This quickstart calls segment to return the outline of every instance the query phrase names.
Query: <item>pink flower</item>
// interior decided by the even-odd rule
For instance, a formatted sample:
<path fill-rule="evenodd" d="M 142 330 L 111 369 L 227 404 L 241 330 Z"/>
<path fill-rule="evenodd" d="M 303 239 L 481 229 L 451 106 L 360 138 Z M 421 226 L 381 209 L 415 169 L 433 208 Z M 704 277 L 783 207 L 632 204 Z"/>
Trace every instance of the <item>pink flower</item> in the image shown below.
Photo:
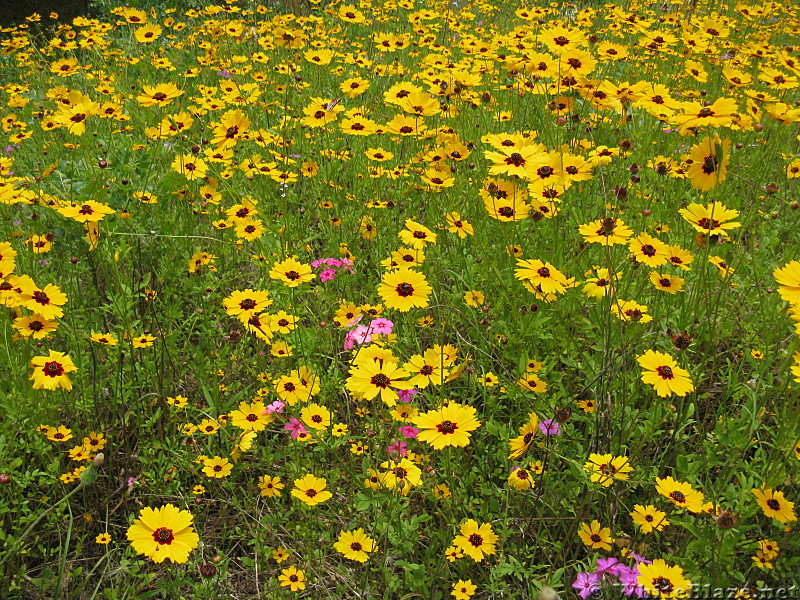
<path fill-rule="evenodd" d="M 420 430 L 412 426 L 405 425 L 399 428 L 398 430 L 403 437 L 415 439 L 417 436 Z"/>
<path fill-rule="evenodd" d="M 541 432 L 545 435 L 560 435 L 562 431 L 560 423 L 554 419 L 547 419 L 539 422 L 538 426 Z"/>
<path fill-rule="evenodd" d="M 291 417 L 286 425 L 284 425 L 284 430 L 290 431 L 293 439 L 298 439 L 299 436 L 307 433 L 307 430 L 299 420 L 293 417 Z"/>
<path fill-rule="evenodd" d="M 376 318 L 371 321 L 369 325 L 370 331 L 373 334 L 379 334 L 386 335 L 391 334 L 394 326 L 393 322 L 387 319 L 383 318 Z"/>
<path fill-rule="evenodd" d="M 372 341 L 372 337 L 367 326 L 359 325 L 354 329 L 347 332 L 343 349 L 348 350 L 353 348 L 356 343 L 360 345 L 365 343 L 369 343 Z"/>
<path fill-rule="evenodd" d="M 398 396 L 398 402 L 405 403 L 409 403 L 413 400 L 413 396 L 414 396 L 419 392 L 414 388 L 407 390 L 397 390 Z"/>
<path fill-rule="evenodd" d="M 263 413 L 268 414 L 278 413 L 282 413 L 285 406 L 285 403 L 279 400 L 277 400 L 272 403 L 268 405 Z"/>
<path fill-rule="evenodd" d="M 336 273 L 336 269 L 326 269 L 321 271 L 319 276 L 321 281 L 325 282 L 331 280 L 335 277 Z"/>
<path fill-rule="evenodd" d="M 127 481 L 127 487 L 129 488 L 133 487 L 137 480 L 136 477 L 129 477 Z"/>
<path fill-rule="evenodd" d="M 407 446 L 406 442 L 404 441 L 393 440 L 392 444 L 388 446 L 387 450 L 390 454 L 395 452 L 402 456 L 406 456 L 407 452 L 406 446 Z"/>

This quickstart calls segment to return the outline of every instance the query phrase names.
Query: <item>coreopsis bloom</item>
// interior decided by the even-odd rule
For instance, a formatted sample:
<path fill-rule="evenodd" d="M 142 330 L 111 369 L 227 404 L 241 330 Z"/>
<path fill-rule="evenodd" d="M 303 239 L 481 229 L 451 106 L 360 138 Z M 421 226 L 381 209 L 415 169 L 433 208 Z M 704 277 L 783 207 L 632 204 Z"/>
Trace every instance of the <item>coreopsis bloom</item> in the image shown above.
<path fill-rule="evenodd" d="M 207 173 L 208 164 L 201 158 L 188 153 L 184 155 L 177 155 L 171 164 L 171 168 L 178 173 L 182 175 L 189 181 L 205 177 Z"/>
<path fill-rule="evenodd" d="M 493 163 L 489 168 L 489 173 L 493 175 L 504 175 L 517 176 L 524 179 L 532 179 L 536 177 L 536 168 L 543 165 L 548 161 L 548 153 L 542 150 L 541 144 L 533 146 L 501 148 L 496 151 L 484 151 L 484 155 Z"/>
<path fill-rule="evenodd" d="M 427 244 L 436 245 L 438 235 L 431 230 L 412 219 L 406 219 L 405 224 L 405 228 L 398 233 L 398 235 L 404 244 L 418 250 L 423 250 Z"/>
<path fill-rule="evenodd" d="M 95 537 L 95 543 L 103 545 L 109 544 L 112 540 L 112 536 L 106 532 L 99 534 Z"/>
<path fill-rule="evenodd" d="M 294 565 L 282 570 L 280 575 L 277 577 L 281 587 L 289 587 L 290 591 L 295 592 L 305 590 L 306 586 L 305 581 L 306 580 L 304 571 L 299 569 Z"/>
<path fill-rule="evenodd" d="M 59 426 L 57 427 L 47 427 L 45 430 L 45 435 L 49 440 L 59 442 L 65 442 L 72 439 L 73 435 L 71 430 L 64 426 Z"/>
<path fill-rule="evenodd" d="M 688 266 L 694 260 L 694 256 L 687 250 L 675 245 L 670 245 L 668 251 L 668 262 L 684 271 L 688 271 L 692 269 Z"/>
<path fill-rule="evenodd" d="M 301 411 L 300 417 L 303 423 L 309 428 L 317 430 L 324 430 L 331 424 L 331 412 L 325 407 L 315 403 L 311 403 L 304 407 Z"/>
<path fill-rule="evenodd" d="M 587 224 L 579 226 L 579 232 L 586 242 L 591 243 L 598 243 L 605 246 L 610 246 L 618 244 L 627 244 L 629 239 L 634 233 L 622 220 L 610 217 L 606 217 Z"/>
<path fill-rule="evenodd" d="M 699 513 L 703 511 L 704 499 L 704 495 L 699 491 L 692 488 L 691 484 L 677 481 L 670 477 L 663 478 L 656 478 L 656 491 L 661 495 L 666 498 L 674 505 L 680 508 L 684 508 L 694 513 Z"/>
<path fill-rule="evenodd" d="M 536 485 L 530 470 L 523 468 L 514 468 L 507 479 L 507 483 L 513 488 L 521 490 L 531 489 Z"/>
<path fill-rule="evenodd" d="M 396 104 L 405 112 L 418 117 L 432 116 L 440 113 L 441 109 L 439 101 L 437 97 L 423 91 L 424 92 L 413 92 L 398 100 Z"/>
<path fill-rule="evenodd" d="M 689 372 L 679 367 L 674 358 L 664 353 L 649 350 L 637 358 L 637 361 L 644 370 L 641 377 L 643 383 L 653 386 L 657 394 L 662 398 L 672 394 L 683 397 L 694 390 Z"/>
<path fill-rule="evenodd" d="M 107 215 L 114 214 L 116 211 L 104 204 L 91 200 L 87 200 L 80 204 L 72 204 L 55 209 L 63 216 L 72 219 L 79 223 L 94 222 L 100 221 Z"/>
<path fill-rule="evenodd" d="M 518 260 L 515 274 L 515 278 L 526 282 L 540 290 L 543 295 L 564 293 L 570 285 L 567 277 L 551 264 L 537 259 L 532 260 Z"/>
<path fill-rule="evenodd" d="M 660 273 L 652 271 L 649 278 L 652 284 L 658 289 L 666 292 L 670 294 L 674 294 L 683 291 L 683 286 L 685 282 L 683 278 L 665 273 Z"/>
<path fill-rule="evenodd" d="M 339 535 L 337 540 L 334 544 L 334 549 L 343 554 L 345 558 L 363 563 L 369 558 L 369 553 L 378 550 L 374 540 L 365 534 L 363 528 L 359 528 L 351 531 L 342 531 Z"/>
<path fill-rule="evenodd" d="M 730 220 L 739 217 L 739 212 L 735 210 L 727 208 L 724 204 L 716 202 L 711 202 L 704 206 L 700 204 L 694 203 L 690 204 L 684 209 L 678 211 L 684 219 L 690 223 L 698 232 L 708 236 L 715 235 L 728 236 L 728 230 L 740 227 L 741 223 Z"/>
<path fill-rule="evenodd" d="M 288 287 L 293 288 L 310 281 L 316 277 L 310 265 L 301 263 L 294 257 L 290 257 L 280 262 L 275 263 L 269 273 L 270 278 L 283 282 Z"/>
<path fill-rule="evenodd" d="M 659 510 L 651 505 L 644 506 L 637 504 L 634 509 L 630 514 L 634 523 L 641 529 L 643 533 L 647 534 L 653 531 L 662 531 L 665 526 L 669 525 L 665 512 Z"/>
<path fill-rule="evenodd" d="M 638 584 L 644 587 L 645 591 L 653 598 L 686 598 L 692 590 L 692 582 L 684 577 L 683 570 L 678 566 L 670 566 L 662 559 L 656 559 L 650 564 L 639 562 L 638 567 Z"/>
<path fill-rule="evenodd" d="M 528 421 L 519 428 L 519 436 L 509 440 L 510 453 L 508 458 L 513 461 L 523 455 L 529 448 L 538 431 L 539 419 L 537 413 L 531 412 L 528 417 Z"/>
<path fill-rule="evenodd" d="M 234 426 L 247 431 L 261 431 L 265 429 L 267 425 L 273 421 L 273 417 L 266 409 L 264 402 L 258 400 L 250 403 L 244 401 L 240 403 L 238 409 L 230 413 L 231 422 Z"/>
<path fill-rule="evenodd" d="M 584 469 L 590 476 L 590 481 L 594 483 L 599 483 L 604 487 L 609 487 L 616 480 L 625 480 L 629 479 L 629 474 L 633 469 L 627 457 L 614 457 L 610 454 L 601 455 L 593 452 L 589 457 L 589 461 L 585 463 Z"/>
<path fill-rule="evenodd" d="M 48 283 L 44 288 L 39 288 L 29 277 L 24 280 L 21 280 L 18 298 L 20 304 L 25 308 L 35 313 L 48 320 L 63 317 L 63 310 L 62 306 L 68 302 L 67 296 L 61 291 L 59 287 Z"/>
<path fill-rule="evenodd" d="M 779 491 L 775 491 L 770 488 L 764 487 L 760 489 L 753 489 L 752 492 L 755 496 L 758 504 L 764 513 L 768 518 L 772 518 L 784 524 L 798 520 L 794 511 L 795 504 L 785 498 L 783 492 Z"/>
<path fill-rule="evenodd" d="M 621 300 L 615 300 L 611 307 L 611 312 L 619 319 L 623 321 L 645 323 L 652 321 L 652 316 L 646 313 L 648 309 L 647 305 L 641 305 L 632 300 L 625 301 Z"/>
<path fill-rule="evenodd" d="M 138 336 L 131 339 L 132 347 L 138 349 L 150 347 L 153 345 L 157 338 L 149 334 L 143 334 L 140 336 Z"/>
<path fill-rule="evenodd" d="M 167 559 L 174 563 L 183 563 L 187 562 L 190 552 L 199 545 L 199 537 L 192 526 L 193 516 L 188 511 L 180 510 L 170 503 L 158 509 L 154 509 L 147 507 L 143 508 L 139 516 L 127 530 L 127 537 L 135 551 L 146 556 L 155 562 L 160 563 Z"/>
<path fill-rule="evenodd" d="M 670 123 L 677 125 L 681 129 L 707 127 L 726 127 L 732 124 L 734 120 L 734 116 L 740 113 L 736 100 L 731 98 L 720 98 L 708 106 L 703 106 L 699 101 L 685 102 L 681 103 L 677 113 L 670 119 Z"/>
<path fill-rule="evenodd" d="M 660 240 L 646 233 L 641 233 L 635 238 L 629 240 L 628 244 L 631 252 L 637 261 L 645 264 L 650 267 L 658 267 L 668 262 L 668 254 L 669 246 Z"/>
<path fill-rule="evenodd" d="M 773 271 L 773 277 L 779 285 L 778 292 L 783 300 L 793 305 L 800 305 L 800 261 L 792 260 L 784 266 L 777 268 Z"/>
<path fill-rule="evenodd" d="M 421 430 L 416 438 L 431 445 L 435 450 L 439 450 L 446 446 L 464 447 L 469 444 L 471 433 L 482 425 L 476 417 L 476 409 L 470 406 L 449 401 L 445 406 L 439 409 L 420 414 L 412 420 L 413 425 Z"/>
<path fill-rule="evenodd" d="M 202 471 L 207 477 L 214 478 L 223 478 L 229 476 L 234 465 L 226 458 L 215 456 L 214 457 L 206 458 L 202 461 L 203 466 Z"/>
<path fill-rule="evenodd" d="M 603 549 L 607 551 L 611 551 L 611 544 L 614 541 L 612 537 L 610 528 L 606 527 L 602 527 L 598 520 L 593 520 L 591 524 L 582 522 L 579 529 L 578 534 L 583 543 L 593 549 Z"/>
<path fill-rule="evenodd" d="M 423 389 L 431 384 L 436 385 L 441 385 L 446 379 L 450 372 L 446 367 L 446 360 L 441 353 L 433 349 L 428 349 L 421 355 L 413 355 L 403 366 L 409 373 L 409 378 L 408 383 L 418 388 Z"/>
<path fill-rule="evenodd" d="M 729 151 L 731 143 L 729 139 L 722 140 L 717 136 L 705 138 L 699 143 L 691 148 L 690 153 L 691 163 L 687 172 L 692 186 L 705 192 L 725 181 L 730 157 Z"/>
<path fill-rule="evenodd" d="M 42 315 L 34 314 L 34 315 L 19 317 L 13 320 L 12 327 L 23 337 L 31 337 L 37 340 L 47 338 L 51 333 L 57 329 L 59 324 L 57 321 L 45 319 Z"/>
<path fill-rule="evenodd" d="M 281 496 L 280 490 L 284 488 L 284 484 L 281 482 L 280 477 L 273 477 L 269 475 L 265 475 L 260 478 L 258 485 L 261 491 L 260 496 L 269 498 Z"/>
<path fill-rule="evenodd" d="M 70 373 L 78 370 L 68 355 L 56 351 L 50 350 L 48 356 L 37 356 L 32 359 L 30 365 L 33 369 L 33 372 L 29 378 L 33 383 L 33 389 L 37 390 L 41 389 L 52 390 L 59 388 L 69 391 L 72 389 L 72 383 L 68 375 Z"/>
<path fill-rule="evenodd" d="M 423 274 L 407 267 L 402 267 L 385 273 L 378 288 L 378 293 L 386 307 L 406 312 L 414 307 L 421 308 L 427 307 L 432 289 Z"/>
<path fill-rule="evenodd" d="M 769 560 L 776 558 L 778 555 L 780 550 L 779 546 L 775 541 L 767 539 L 757 541 L 758 547 L 758 553 L 764 556 Z"/>
<path fill-rule="evenodd" d="M 388 406 L 394 406 L 398 399 L 398 390 L 406 390 L 414 387 L 406 379 L 409 375 L 408 371 L 398 366 L 396 362 L 388 360 L 379 361 L 371 360 L 364 360 L 350 369 L 350 374 L 345 383 L 346 388 L 352 393 L 366 400 L 372 399 L 379 395 Z"/>
<path fill-rule="evenodd" d="M 589 298 L 600 299 L 612 293 L 614 289 L 614 284 L 622 277 L 623 272 L 614 272 L 602 267 L 594 266 L 592 271 L 588 271 L 585 275 L 587 278 L 582 290 Z M 594 277 L 587 276 L 594 274 Z"/>
<path fill-rule="evenodd" d="M 294 489 L 292 489 L 291 494 L 309 506 L 314 506 L 328 500 L 332 497 L 332 493 L 326 490 L 327 482 L 325 478 L 319 478 L 310 473 L 294 481 Z"/>
<path fill-rule="evenodd" d="M 459 212 L 454 211 L 445 215 L 446 220 L 447 230 L 452 233 L 455 233 L 462 239 L 474 234 L 474 227 L 467 221 L 462 218 Z"/>
<path fill-rule="evenodd" d="M 147 24 L 136 29 L 134 33 L 134 36 L 137 42 L 142 43 L 151 43 L 157 40 L 160 36 L 163 30 L 160 26 L 153 24 Z"/>
<path fill-rule="evenodd" d="M 526 219 L 529 217 L 532 207 L 526 203 L 524 194 L 499 198 L 489 195 L 484 198 L 484 206 L 490 217 L 503 222 L 514 222 Z"/>
<path fill-rule="evenodd" d="M 452 544 L 459 549 L 465 554 L 477 562 L 481 562 L 484 556 L 495 554 L 498 537 L 494 532 L 490 523 L 486 523 L 479 525 L 474 519 L 469 519 L 460 526 L 460 534 L 455 537 Z"/>
<path fill-rule="evenodd" d="M 242 291 L 238 290 L 233 292 L 223 300 L 222 305 L 229 315 L 238 317 L 242 322 L 246 322 L 249 318 L 258 314 L 273 303 L 268 291 L 264 290 L 253 290 L 248 288 Z"/>
<path fill-rule="evenodd" d="M 249 129 L 250 125 L 250 121 L 246 114 L 240 109 L 236 109 L 228 111 L 222 115 L 217 124 L 213 128 L 213 139 L 210 141 L 219 148 L 224 148 L 233 147 L 236 143 Z"/>
<path fill-rule="evenodd" d="M 158 106 L 162 107 L 170 104 L 172 100 L 184 94 L 184 92 L 178 89 L 176 85 L 171 83 L 160 83 L 155 86 L 146 85 L 142 86 L 143 93 L 135 99 L 143 106 Z"/>
<path fill-rule="evenodd" d="M 451 593 L 455 600 L 469 600 L 474 594 L 477 588 L 475 584 L 472 583 L 470 579 L 466 580 L 458 580 L 453 586 Z"/>

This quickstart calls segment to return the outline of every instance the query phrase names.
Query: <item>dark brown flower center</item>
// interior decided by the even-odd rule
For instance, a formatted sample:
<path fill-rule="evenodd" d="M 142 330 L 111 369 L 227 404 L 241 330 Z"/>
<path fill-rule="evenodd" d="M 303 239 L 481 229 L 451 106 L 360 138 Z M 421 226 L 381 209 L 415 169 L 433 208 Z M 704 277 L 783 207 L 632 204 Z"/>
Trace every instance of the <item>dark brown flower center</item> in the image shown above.
<path fill-rule="evenodd" d="M 377 387 L 385 389 L 390 385 L 391 381 L 388 376 L 382 373 L 378 373 L 371 378 L 370 382 Z"/>
<path fill-rule="evenodd" d="M 158 544 L 163 545 L 171 545 L 174 539 L 174 535 L 171 529 L 164 527 L 160 527 L 153 532 L 153 538 Z"/>
<path fill-rule="evenodd" d="M 652 586 L 657 592 L 666 594 L 671 593 L 674 588 L 674 584 L 666 578 L 662 576 L 655 578 L 652 582 Z"/>
<path fill-rule="evenodd" d="M 457 424 L 453 422 L 448 420 L 444 420 L 444 421 L 437 425 L 437 429 L 440 433 L 445 434 L 453 434 L 456 430 L 458 428 Z"/>
<path fill-rule="evenodd" d="M 65 371 L 63 366 L 61 363 L 54 361 L 44 363 L 43 370 L 44 374 L 50 377 L 58 377 L 63 375 Z"/>
<path fill-rule="evenodd" d="M 396 288 L 396 292 L 402 297 L 408 297 L 412 295 L 414 291 L 414 289 L 412 285 L 408 283 L 400 283 Z"/>

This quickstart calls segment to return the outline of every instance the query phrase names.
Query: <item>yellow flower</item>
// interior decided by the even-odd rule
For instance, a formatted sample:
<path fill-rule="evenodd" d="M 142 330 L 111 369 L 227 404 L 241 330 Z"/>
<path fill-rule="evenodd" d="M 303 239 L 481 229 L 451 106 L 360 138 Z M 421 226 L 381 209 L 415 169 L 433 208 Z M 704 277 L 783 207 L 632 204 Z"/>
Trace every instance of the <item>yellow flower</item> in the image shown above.
<path fill-rule="evenodd" d="M 689 372 L 679 367 L 676 361 L 669 354 L 649 350 L 637 358 L 637 361 L 644 370 L 641 377 L 643 382 L 654 387 L 657 394 L 662 398 L 672 394 L 679 396 L 684 396 L 695 390 Z"/>
<path fill-rule="evenodd" d="M 593 520 L 590 524 L 582 522 L 578 534 L 583 543 L 593 549 L 603 549 L 607 551 L 611 551 L 611 543 L 614 541 L 611 535 L 611 531 L 609 527 L 602 528 L 598 520 Z"/>
<path fill-rule="evenodd" d="M 365 534 L 363 528 L 359 528 L 352 531 L 342 531 L 339 535 L 337 540 L 334 544 L 334 549 L 343 554 L 345 558 L 363 563 L 369 558 L 369 553 L 378 550 L 374 540 Z"/>
<path fill-rule="evenodd" d="M 178 509 L 170 503 L 158 509 L 144 507 L 139 516 L 127 530 L 127 537 L 135 551 L 150 558 L 156 563 L 160 563 L 167 559 L 174 563 L 186 563 L 190 552 L 199 545 L 199 537 L 192 526 L 193 516 L 187 511 Z"/>
<path fill-rule="evenodd" d="M 312 474 L 308 474 L 294 481 L 295 488 L 291 492 L 292 496 L 297 498 L 309 506 L 314 506 L 328 500 L 332 497 L 332 493 L 326 490 L 327 482 L 325 478 L 318 478 Z"/>
<path fill-rule="evenodd" d="M 481 562 L 484 556 L 495 554 L 498 537 L 493 531 L 490 523 L 486 523 L 479 525 L 474 519 L 469 519 L 460 526 L 460 534 L 455 537 L 453 541 L 453 546 L 457 547 L 465 554 L 477 562 Z"/>
<path fill-rule="evenodd" d="M 316 277 L 309 265 L 298 262 L 293 256 L 283 261 L 275 263 L 269 273 L 270 278 L 281 281 L 288 287 L 293 288 L 310 281 Z"/>
<path fill-rule="evenodd" d="M 666 513 L 657 509 L 651 505 L 644 506 L 637 504 L 634 509 L 630 514 L 633 520 L 634 524 L 641 528 L 643 533 L 647 534 L 653 531 L 662 531 L 665 526 L 670 525 L 666 517 Z"/>
<path fill-rule="evenodd" d="M 50 350 L 48 356 L 37 356 L 32 359 L 30 365 L 34 370 L 29 379 L 33 381 L 33 389 L 37 390 L 41 389 L 50 390 L 54 390 L 60 388 L 68 391 L 72 389 L 72 382 L 67 374 L 78 370 L 68 355 L 56 351 Z"/>
<path fill-rule="evenodd" d="M 207 477 L 214 478 L 222 478 L 227 477 L 231 473 L 233 466 L 228 459 L 217 456 L 213 457 L 207 458 L 203 461 L 203 472 Z"/>
<path fill-rule="evenodd" d="M 281 587 L 289 587 L 292 592 L 305 590 L 306 586 L 305 581 L 305 574 L 303 570 L 299 570 L 294 565 L 282 570 L 278 578 Z"/>
<path fill-rule="evenodd" d="M 752 492 L 755 496 L 758 504 L 768 518 L 772 518 L 784 524 L 798 520 L 794 511 L 795 504 L 785 498 L 783 492 L 764 487 L 760 489 L 753 489 Z"/>
<path fill-rule="evenodd" d="M 280 490 L 284 488 L 284 484 L 281 482 L 280 477 L 273 477 L 269 475 L 263 475 L 259 481 L 258 486 L 261 490 L 260 496 L 271 498 L 280 496 L 281 494 Z"/>

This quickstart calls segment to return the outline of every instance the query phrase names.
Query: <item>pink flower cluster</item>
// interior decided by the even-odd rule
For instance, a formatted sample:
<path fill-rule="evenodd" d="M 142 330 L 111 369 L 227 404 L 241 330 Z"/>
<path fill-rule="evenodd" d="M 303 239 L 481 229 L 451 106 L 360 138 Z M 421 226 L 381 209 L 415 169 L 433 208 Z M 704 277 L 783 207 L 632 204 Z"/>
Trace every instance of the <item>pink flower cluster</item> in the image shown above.
<path fill-rule="evenodd" d="M 351 273 L 354 273 L 353 267 L 353 261 L 348 259 L 326 258 L 315 259 L 311 264 L 312 268 L 316 269 L 321 266 L 325 267 L 319 274 L 320 280 L 324 282 L 331 280 L 335 277 L 337 270 L 343 268 L 347 270 Z"/>
<path fill-rule="evenodd" d="M 602 584 L 610 581 L 616 587 L 622 587 L 622 591 L 625 596 L 642 598 L 646 596 L 644 588 L 639 582 L 639 574 L 638 565 L 642 563 L 648 564 L 652 562 L 644 557 L 632 552 L 630 556 L 636 562 L 630 567 L 612 557 L 598 559 L 596 568 L 594 572 L 588 572 L 578 573 L 575 581 L 572 585 L 583 599 L 602 595 Z"/>
<path fill-rule="evenodd" d="M 377 318 L 370 321 L 369 325 L 359 325 L 347 332 L 343 348 L 346 350 L 352 349 L 356 344 L 360 345 L 370 343 L 373 335 L 387 335 L 391 333 L 394 326 L 393 322 L 384 318 Z M 360 318 L 351 321 L 351 325 L 357 323 Z"/>

